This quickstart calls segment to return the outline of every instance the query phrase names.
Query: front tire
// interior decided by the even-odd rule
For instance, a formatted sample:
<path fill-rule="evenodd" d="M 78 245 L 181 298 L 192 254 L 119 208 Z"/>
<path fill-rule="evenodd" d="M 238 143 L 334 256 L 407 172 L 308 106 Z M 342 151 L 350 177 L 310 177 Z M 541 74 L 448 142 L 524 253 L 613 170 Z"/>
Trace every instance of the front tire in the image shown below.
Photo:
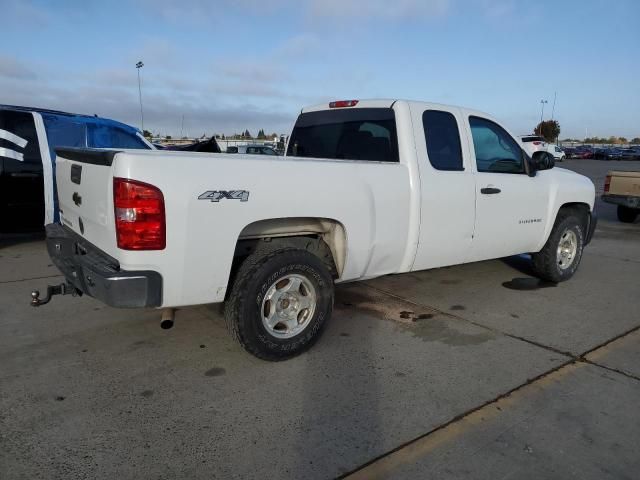
<path fill-rule="evenodd" d="M 264 254 L 252 254 L 242 264 L 237 274 L 230 294 L 225 305 L 225 320 L 232 335 L 248 352 L 261 359 L 275 361 L 291 358 L 310 348 L 318 339 L 332 313 L 334 296 L 333 280 L 327 267 L 319 258 L 305 250 L 293 248 L 285 248 Z"/>
<path fill-rule="evenodd" d="M 619 220 L 624 223 L 633 223 L 636 219 L 640 211 L 640 210 L 619 205 L 617 208 L 617 216 Z"/>
<path fill-rule="evenodd" d="M 556 283 L 568 280 L 574 275 L 580 263 L 584 246 L 584 224 L 576 214 L 572 213 L 560 213 L 556 221 L 553 229 L 543 249 L 539 252 L 532 254 L 532 265 L 535 273 L 540 279 Z"/>

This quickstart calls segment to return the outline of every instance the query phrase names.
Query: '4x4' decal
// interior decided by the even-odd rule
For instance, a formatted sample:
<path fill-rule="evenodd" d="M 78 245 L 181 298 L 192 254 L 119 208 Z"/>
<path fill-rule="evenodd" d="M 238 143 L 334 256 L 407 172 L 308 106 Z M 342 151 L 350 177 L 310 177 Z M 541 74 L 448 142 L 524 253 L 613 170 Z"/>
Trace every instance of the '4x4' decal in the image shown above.
<path fill-rule="evenodd" d="M 218 191 L 207 191 L 201 194 L 198 198 L 200 200 L 209 200 L 212 202 L 218 202 L 223 199 L 238 200 L 242 202 L 248 201 L 250 192 L 245 190 Z"/>

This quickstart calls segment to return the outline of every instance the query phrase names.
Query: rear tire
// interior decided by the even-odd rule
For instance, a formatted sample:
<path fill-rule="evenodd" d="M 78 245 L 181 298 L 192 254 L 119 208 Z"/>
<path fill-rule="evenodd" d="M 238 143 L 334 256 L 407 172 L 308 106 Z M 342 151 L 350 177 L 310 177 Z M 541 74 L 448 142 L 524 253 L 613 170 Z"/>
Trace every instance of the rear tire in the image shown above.
<path fill-rule="evenodd" d="M 225 319 L 230 333 L 249 353 L 264 360 L 273 361 L 283 360 L 296 356 L 309 348 L 317 341 L 332 313 L 334 296 L 334 283 L 328 268 L 319 258 L 305 250 L 293 248 L 286 248 L 264 253 L 252 254 L 243 262 L 235 278 L 231 292 L 225 304 Z"/>
<path fill-rule="evenodd" d="M 560 212 L 550 235 L 543 249 L 539 252 L 532 254 L 532 264 L 535 275 L 544 280 L 557 283 L 570 279 L 575 273 L 580 263 L 584 246 L 584 224 L 574 212 Z"/>
<path fill-rule="evenodd" d="M 620 221 L 626 223 L 633 223 L 636 219 L 640 211 L 640 210 L 619 205 L 617 208 L 617 216 Z"/>

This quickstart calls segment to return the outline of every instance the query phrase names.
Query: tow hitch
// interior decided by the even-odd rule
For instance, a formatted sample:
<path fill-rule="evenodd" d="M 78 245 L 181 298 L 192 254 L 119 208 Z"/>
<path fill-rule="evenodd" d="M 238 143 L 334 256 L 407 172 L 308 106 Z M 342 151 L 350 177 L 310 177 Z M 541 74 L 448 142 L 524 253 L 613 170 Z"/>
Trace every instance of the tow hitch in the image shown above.
<path fill-rule="evenodd" d="M 31 292 L 31 300 L 30 304 L 34 307 L 38 307 L 49 303 L 54 295 L 66 295 L 70 294 L 74 296 L 81 296 L 82 292 L 72 285 L 67 283 L 62 283 L 58 285 L 51 285 L 47 286 L 46 296 L 42 299 L 40 299 L 40 293 L 37 289 Z"/>

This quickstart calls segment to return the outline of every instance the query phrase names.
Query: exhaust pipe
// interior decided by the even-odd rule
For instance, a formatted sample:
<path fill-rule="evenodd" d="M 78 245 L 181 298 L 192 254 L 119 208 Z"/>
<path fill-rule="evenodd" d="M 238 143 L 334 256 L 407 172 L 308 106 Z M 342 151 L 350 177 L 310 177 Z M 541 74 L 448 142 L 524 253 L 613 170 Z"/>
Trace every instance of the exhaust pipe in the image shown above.
<path fill-rule="evenodd" d="M 174 324 L 175 316 L 175 308 L 166 308 L 162 310 L 161 320 L 160 324 L 161 328 L 167 330 L 172 328 Z"/>

